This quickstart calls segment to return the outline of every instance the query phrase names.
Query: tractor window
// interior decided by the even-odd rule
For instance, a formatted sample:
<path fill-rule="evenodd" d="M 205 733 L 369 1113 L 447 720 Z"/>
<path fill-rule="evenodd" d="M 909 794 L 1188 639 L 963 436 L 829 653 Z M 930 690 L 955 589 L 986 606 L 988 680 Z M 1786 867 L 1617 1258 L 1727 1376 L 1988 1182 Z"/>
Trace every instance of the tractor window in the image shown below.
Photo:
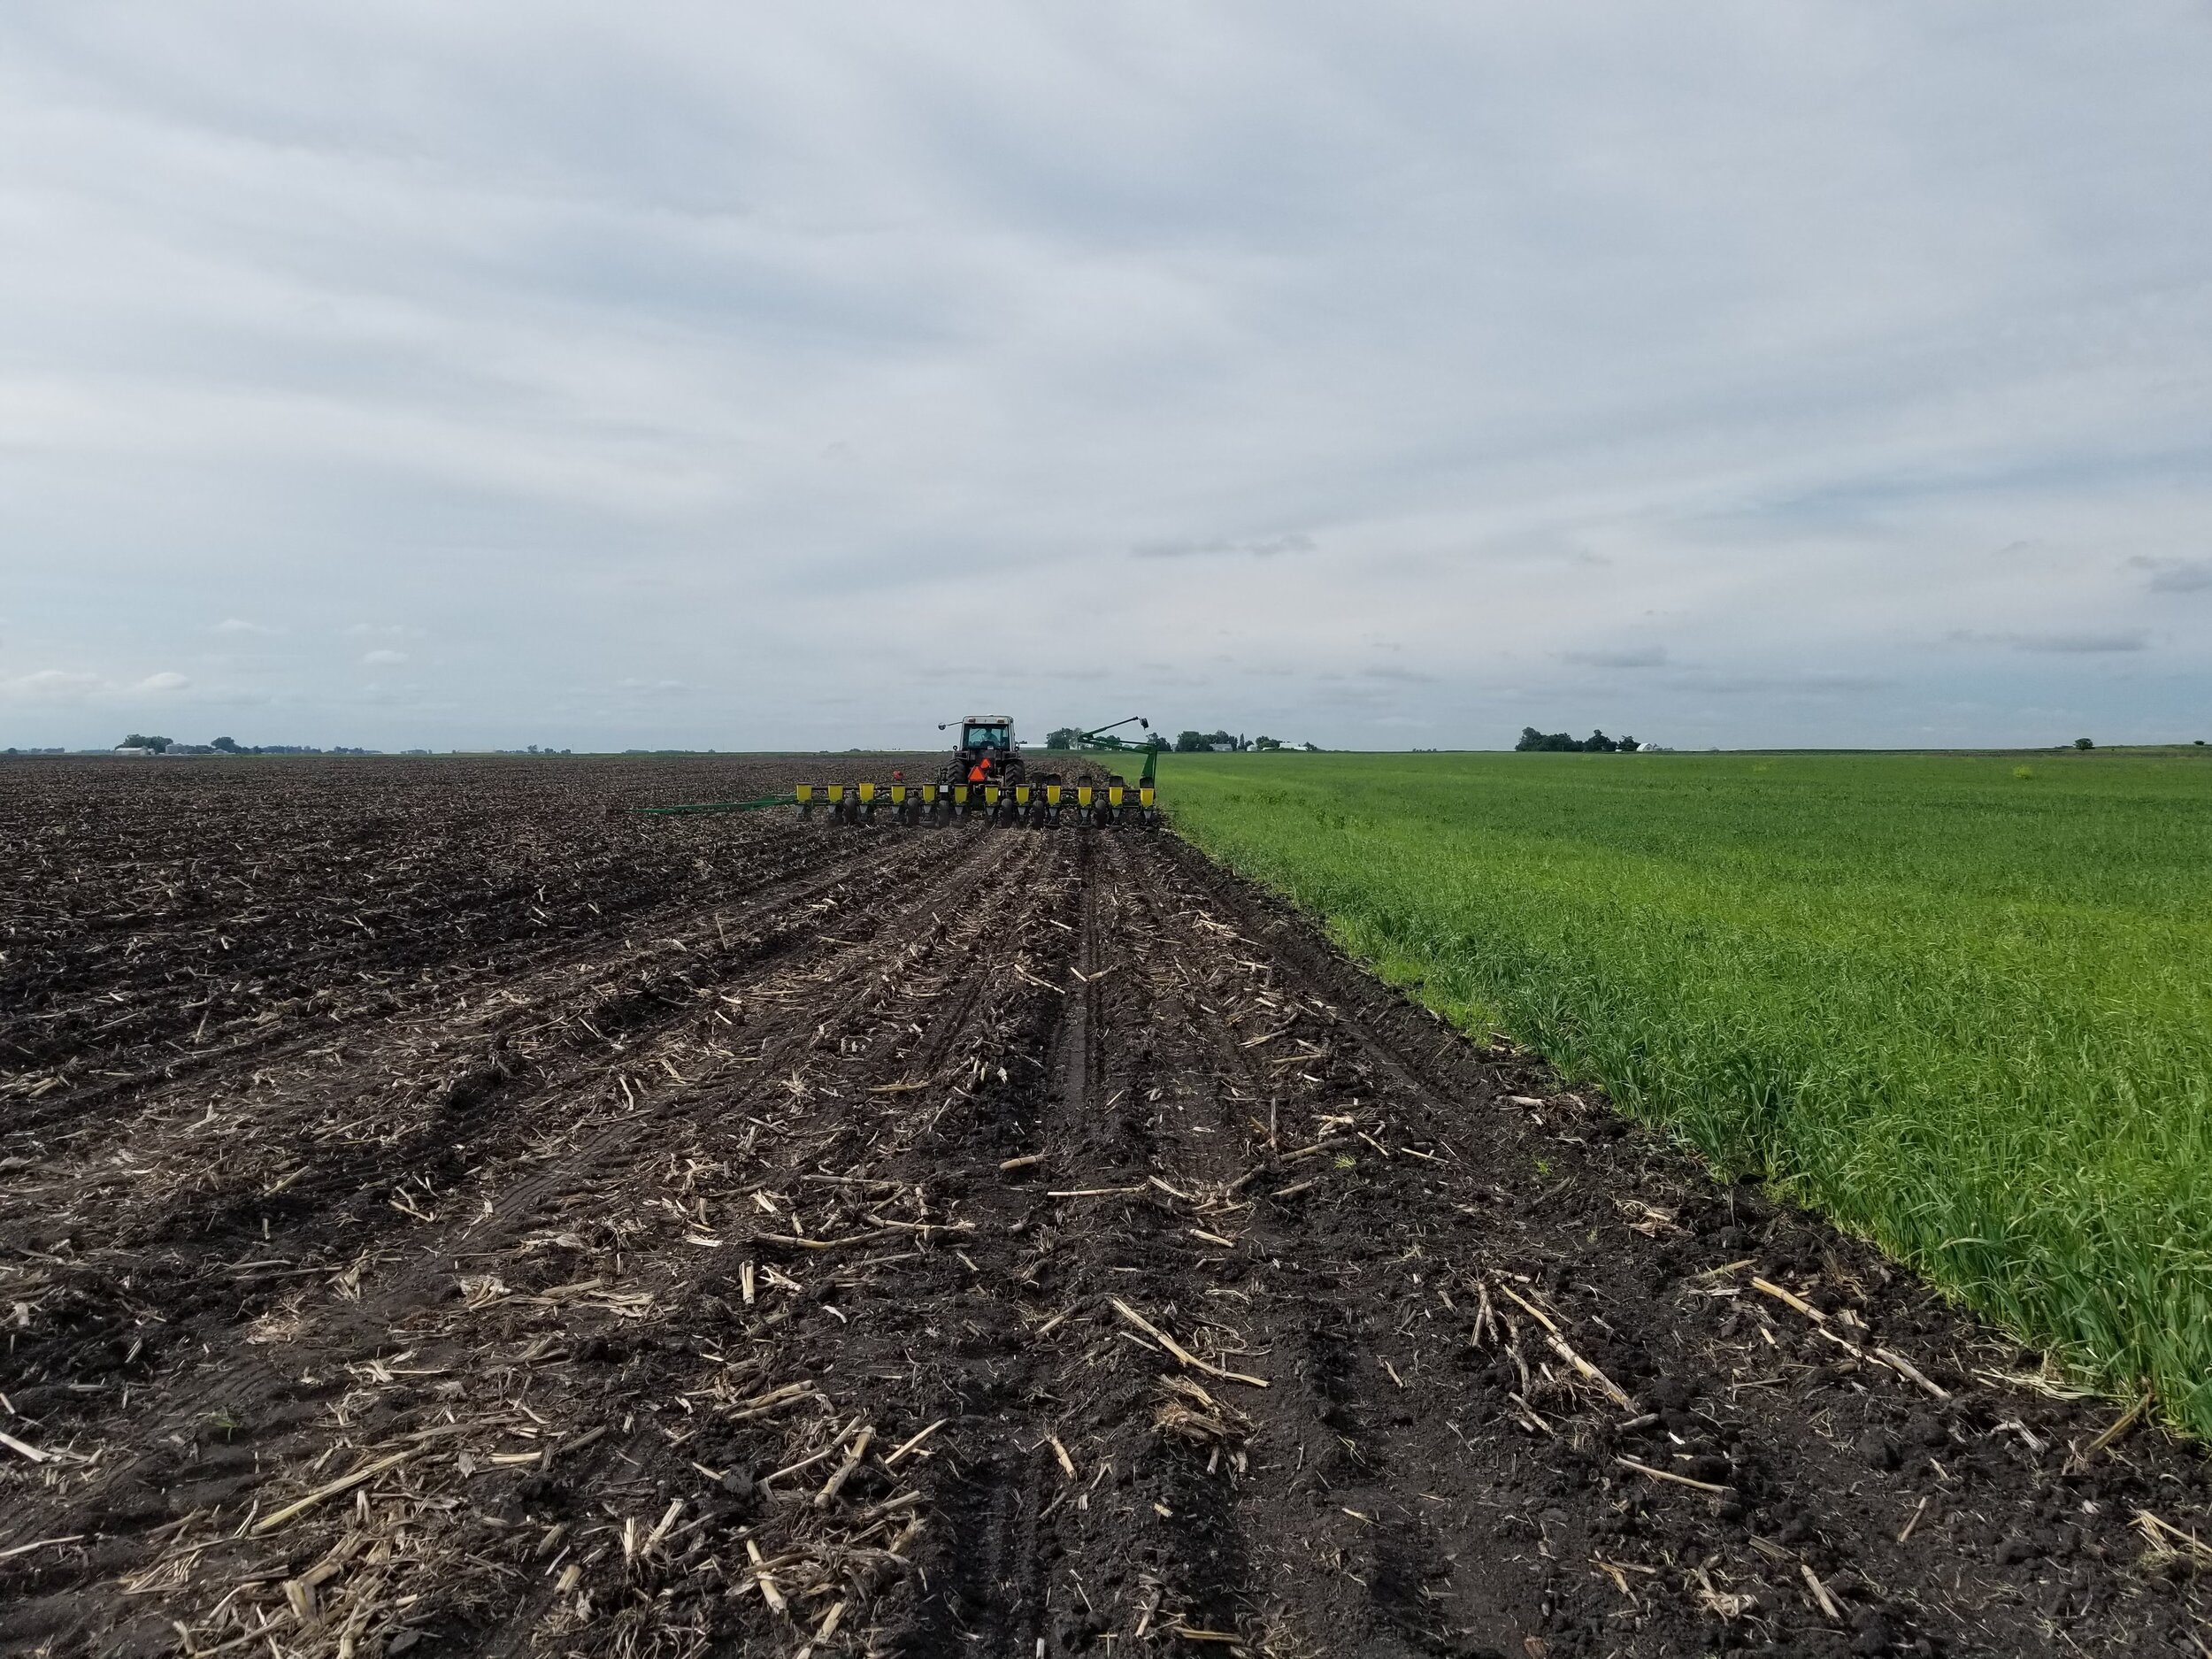
<path fill-rule="evenodd" d="M 1009 748 L 1010 728 L 1002 725 L 970 724 L 964 728 L 964 746 L 970 748 L 993 748 L 1002 751 Z"/>

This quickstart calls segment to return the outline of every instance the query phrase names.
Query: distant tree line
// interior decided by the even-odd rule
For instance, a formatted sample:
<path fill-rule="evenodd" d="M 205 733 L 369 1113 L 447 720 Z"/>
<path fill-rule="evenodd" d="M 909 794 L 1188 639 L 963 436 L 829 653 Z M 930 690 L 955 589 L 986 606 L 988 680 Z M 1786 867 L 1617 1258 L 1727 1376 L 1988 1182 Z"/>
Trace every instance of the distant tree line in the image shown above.
<path fill-rule="evenodd" d="M 1202 733 L 1194 729 L 1180 732 L 1174 743 L 1175 751 L 1187 753 L 1215 752 L 1248 752 L 1279 750 L 1287 747 L 1282 741 L 1264 734 L 1253 739 L 1219 730 L 1210 733 Z M 1309 751 L 1315 748 L 1310 743 L 1302 746 Z"/>
<path fill-rule="evenodd" d="M 1084 741 L 1086 735 L 1079 728 L 1066 727 L 1051 730 L 1046 740 L 1047 749 L 1058 750 L 1081 749 L 1174 750 L 1182 753 L 1279 751 L 1294 748 L 1308 752 L 1322 752 L 1311 742 L 1291 744 L 1265 733 L 1254 738 L 1220 729 L 1209 733 L 1193 729 L 1184 730 L 1171 742 L 1163 733 L 1154 732 L 1141 741 L 1125 741 L 1111 733 Z"/>
<path fill-rule="evenodd" d="M 1045 745 L 1048 749 L 1063 751 L 1087 748 L 1105 750 L 1126 750 L 1166 749 L 1169 745 L 1164 734 L 1154 733 L 1139 741 L 1128 740 L 1115 733 L 1102 733 L 1087 739 L 1087 733 L 1080 728 L 1064 727 L 1054 729 L 1048 735 Z"/>
<path fill-rule="evenodd" d="M 1588 739 L 1578 740 L 1564 733 L 1544 733 L 1529 726 L 1525 728 L 1515 749 L 1522 752 L 1573 752 L 1594 753 L 1633 752 L 1640 747 L 1637 739 L 1624 735 L 1617 739 L 1609 738 L 1600 730 L 1594 728 Z"/>
<path fill-rule="evenodd" d="M 138 749 L 158 754 L 257 756 L 319 755 L 362 756 L 379 752 L 361 748 L 337 746 L 326 750 L 314 746 L 276 744 L 255 746 L 241 745 L 229 736 L 219 736 L 207 744 L 184 744 L 165 735 L 134 733 L 128 733 L 118 747 L 123 749 Z"/>
<path fill-rule="evenodd" d="M 1194 753 L 1218 751 L 1243 752 L 1253 746 L 1242 734 L 1232 734 L 1220 729 L 1209 733 L 1189 729 L 1179 733 L 1173 746 L 1177 752 Z"/>

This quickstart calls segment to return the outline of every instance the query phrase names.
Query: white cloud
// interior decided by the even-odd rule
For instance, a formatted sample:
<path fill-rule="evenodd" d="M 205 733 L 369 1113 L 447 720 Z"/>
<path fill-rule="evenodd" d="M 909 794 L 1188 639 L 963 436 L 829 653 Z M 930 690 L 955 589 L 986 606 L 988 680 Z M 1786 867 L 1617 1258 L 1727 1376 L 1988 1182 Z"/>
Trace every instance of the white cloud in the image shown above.
<path fill-rule="evenodd" d="M 1043 727 L 1144 709 L 1159 721 L 1377 741 L 1416 717 L 1448 742 L 1509 742 L 1521 726 L 1666 729 L 1682 747 L 1728 741 L 2025 741 L 2051 721 L 2116 734 L 2212 714 L 2212 481 L 2198 461 L 2212 440 L 2212 26 L 2180 0 L 2107 12 L 2039 0 L 1779 8 L 1265 4 L 1027 8 L 996 0 L 720 12 L 690 0 L 280 9 L 213 0 L 182 8 L 21 7 L 0 15 L 0 225 L 40 257 L 0 260 L 0 443 L 8 453 L 11 544 L 41 549 L 36 586 L 10 584 L 11 639 L 42 662 L 177 661 L 180 631 L 268 636 L 193 695 L 276 698 L 296 740 L 444 747 L 492 740 L 775 745 L 923 741 L 971 695 Z M 439 691 L 357 727 L 356 655 L 429 637 L 403 610 L 471 644 Z M 649 665 L 605 711 L 580 663 Z M 347 644 L 321 653 L 250 618 L 273 611 L 313 626 Z M 1879 691 L 1762 700 L 1734 687 L 1879 686 Z M 1378 634 L 1408 679 L 1362 672 Z M 1928 650 L 1957 632 L 1998 649 Z"/>
<path fill-rule="evenodd" d="M 171 693 L 188 688 L 193 683 L 188 675 L 171 671 L 157 672 L 124 687 L 96 672 L 48 669 L 0 680 L 0 696 L 26 702 L 81 703 L 108 703 L 136 695 Z"/>
<path fill-rule="evenodd" d="M 389 649 L 377 649 L 364 654 L 360 660 L 364 665 L 380 666 L 403 664 L 409 660 L 409 653 Z"/>
<path fill-rule="evenodd" d="M 0 680 L 0 692 L 11 697 L 27 700 L 52 701 L 81 699 L 98 690 L 103 683 L 99 674 L 48 669 Z"/>

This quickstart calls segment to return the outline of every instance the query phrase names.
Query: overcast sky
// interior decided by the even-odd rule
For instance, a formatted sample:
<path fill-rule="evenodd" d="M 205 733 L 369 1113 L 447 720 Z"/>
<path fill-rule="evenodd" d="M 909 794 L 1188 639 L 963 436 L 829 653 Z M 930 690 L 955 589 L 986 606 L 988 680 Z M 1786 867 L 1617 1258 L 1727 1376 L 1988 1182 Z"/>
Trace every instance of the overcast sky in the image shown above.
<path fill-rule="evenodd" d="M 1526 723 L 1701 746 L 2212 739 L 2212 4 L 709 4 L 386 0 L 347 5 L 71 3 L 0 8 L 0 745 L 113 743 L 124 732 L 367 746 L 934 746 L 936 719 L 990 709 L 1031 729 L 1125 715 L 1353 747 L 1506 747 Z"/>

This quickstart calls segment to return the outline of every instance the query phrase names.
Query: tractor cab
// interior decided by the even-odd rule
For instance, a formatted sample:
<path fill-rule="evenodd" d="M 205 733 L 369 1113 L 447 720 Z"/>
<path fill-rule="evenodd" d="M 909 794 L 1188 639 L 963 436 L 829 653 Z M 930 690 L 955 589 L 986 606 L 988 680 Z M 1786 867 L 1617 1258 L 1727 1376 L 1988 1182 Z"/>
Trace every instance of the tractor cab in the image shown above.
<path fill-rule="evenodd" d="M 1016 743 L 1011 716 L 965 716 L 958 724 L 959 739 L 947 768 L 947 782 L 986 784 L 1017 783 L 1023 780 L 1025 769 Z"/>
<path fill-rule="evenodd" d="M 1006 717 L 972 717 L 963 721 L 960 746 L 963 749 L 981 752 L 988 749 L 1002 757 L 1008 755 L 1013 748 L 1011 720 Z"/>

